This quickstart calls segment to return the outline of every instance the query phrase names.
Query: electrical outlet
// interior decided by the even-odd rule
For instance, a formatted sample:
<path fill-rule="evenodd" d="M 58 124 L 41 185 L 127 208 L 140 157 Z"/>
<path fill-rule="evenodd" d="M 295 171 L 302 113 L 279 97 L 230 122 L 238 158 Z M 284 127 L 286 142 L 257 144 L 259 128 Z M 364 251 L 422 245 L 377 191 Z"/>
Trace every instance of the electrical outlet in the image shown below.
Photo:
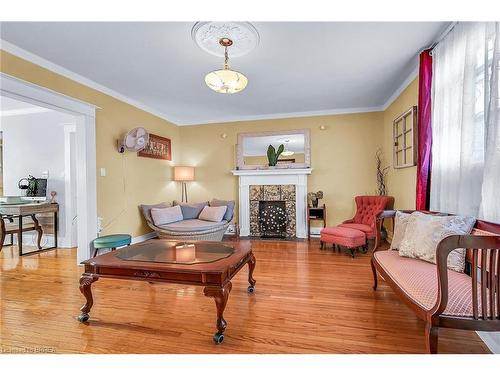
<path fill-rule="evenodd" d="M 101 233 L 103 229 L 102 226 L 103 218 L 101 217 L 97 217 L 97 233 Z"/>

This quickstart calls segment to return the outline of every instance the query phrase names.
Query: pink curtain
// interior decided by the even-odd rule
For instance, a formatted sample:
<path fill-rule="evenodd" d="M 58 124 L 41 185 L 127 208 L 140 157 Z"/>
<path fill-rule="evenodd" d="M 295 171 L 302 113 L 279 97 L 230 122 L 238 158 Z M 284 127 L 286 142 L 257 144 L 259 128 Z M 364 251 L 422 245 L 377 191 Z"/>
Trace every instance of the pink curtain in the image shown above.
<path fill-rule="evenodd" d="M 418 145 L 417 168 L 416 205 L 416 210 L 429 210 L 429 205 L 432 153 L 431 98 L 432 72 L 432 61 L 431 50 L 425 50 L 420 55 L 419 78 L 418 115 Z"/>

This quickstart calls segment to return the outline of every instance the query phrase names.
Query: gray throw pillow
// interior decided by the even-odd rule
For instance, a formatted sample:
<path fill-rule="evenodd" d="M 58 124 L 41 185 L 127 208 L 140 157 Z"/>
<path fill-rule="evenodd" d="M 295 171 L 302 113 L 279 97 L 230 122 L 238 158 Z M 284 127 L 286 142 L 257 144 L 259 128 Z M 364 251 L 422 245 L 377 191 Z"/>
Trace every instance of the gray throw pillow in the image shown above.
<path fill-rule="evenodd" d="M 210 201 L 210 206 L 215 207 L 222 206 L 226 206 L 227 208 L 226 212 L 223 218 L 225 221 L 230 222 L 233 217 L 234 214 L 235 202 L 234 200 L 228 201 L 216 199 L 215 198 Z"/>
<path fill-rule="evenodd" d="M 184 203 L 176 201 L 173 202 L 174 205 L 180 205 L 183 217 L 184 220 L 195 219 L 197 219 L 199 215 L 205 206 L 208 206 L 208 201 L 199 203 Z"/>
<path fill-rule="evenodd" d="M 149 205 L 144 205 L 144 204 L 139 206 L 142 211 L 143 215 L 148 223 L 153 224 L 154 224 L 151 215 L 151 209 L 154 208 L 167 208 L 173 206 L 169 203 L 164 202 L 162 203 L 155 204 Z"/>

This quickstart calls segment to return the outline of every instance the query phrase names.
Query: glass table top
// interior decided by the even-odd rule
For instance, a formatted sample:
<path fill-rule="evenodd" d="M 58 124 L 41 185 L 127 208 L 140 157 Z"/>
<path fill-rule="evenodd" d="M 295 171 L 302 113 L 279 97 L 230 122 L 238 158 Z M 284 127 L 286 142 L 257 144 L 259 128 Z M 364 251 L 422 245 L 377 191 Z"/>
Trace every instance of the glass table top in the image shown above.
<path fill-rule="evenodd" d="M 117 258 L 129 261 L 138 261 L 177 264 L 197 264 L 214 262 L 231 256 L 236 251 L 233 247 L 219 243 L 200 243 L 153 241 L 122 248 L 114 252 Z"/>

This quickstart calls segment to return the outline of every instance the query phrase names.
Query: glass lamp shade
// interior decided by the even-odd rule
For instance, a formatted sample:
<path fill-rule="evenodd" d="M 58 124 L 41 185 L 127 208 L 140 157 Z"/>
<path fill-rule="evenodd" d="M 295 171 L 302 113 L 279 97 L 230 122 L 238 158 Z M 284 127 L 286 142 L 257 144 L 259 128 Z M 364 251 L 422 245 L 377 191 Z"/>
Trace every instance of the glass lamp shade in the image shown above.
<path fill-rule="evenodd" d="M 176 166 L 178 167 L 174 167 L 174 180 L 177 181 L 193 181 L 194 179 L 194 167 L 186 166 Z"/>
<path fill-rule="evenodd" d="M 247 86 L 248 80 L 246 76 L 239 72 L 228 69 L 223 69 L 221 70 L 213 71 L 207 74 L 205 78 L 205 81 L 208 87 L 215 91 L 219 93 L 236 93 L 242 91 Z"/>

